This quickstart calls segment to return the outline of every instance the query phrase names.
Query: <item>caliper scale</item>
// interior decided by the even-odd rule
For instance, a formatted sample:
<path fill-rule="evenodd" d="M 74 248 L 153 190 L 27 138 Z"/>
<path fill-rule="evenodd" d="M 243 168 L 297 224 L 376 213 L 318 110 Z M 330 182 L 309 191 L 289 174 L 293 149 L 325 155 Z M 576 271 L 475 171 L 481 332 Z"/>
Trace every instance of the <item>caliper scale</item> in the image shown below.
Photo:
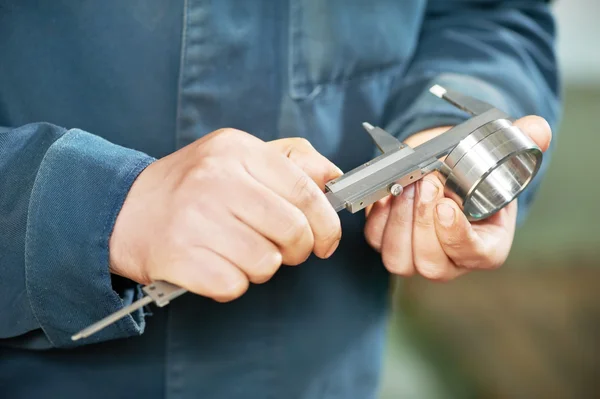
<path fill-rule="evenodd" d="M 542 161 L 542 150 L 518 128 L 512 124 L 513 118 L 491 105 L 464 94 L 436 85 L 430 88 L 431 93 L 470 114 L 471 118 L 436 137 L 414 148 L 409 147 L 384 130 L 366 123 L 362 124 L 383 154 L 327 183 L 325 195 L 337 213 L 344 209 L 354 214 L 388 195 L 399 196 L 405 187 L 418 181 L 428 174 L 437 171 L 443 181 L 445 195 L 456 202 L 470 221 L 482 220 L 492 215 L 513 201 L 528 185 L 538 172 Z M 162 280 L 143 287 L 145 297 L 81 331 L 71 338 L 76 340 L 90 336 L 134 311 L 153 302 L 159 307 L 164 307 L 172 300 L 188 291 Z"/>

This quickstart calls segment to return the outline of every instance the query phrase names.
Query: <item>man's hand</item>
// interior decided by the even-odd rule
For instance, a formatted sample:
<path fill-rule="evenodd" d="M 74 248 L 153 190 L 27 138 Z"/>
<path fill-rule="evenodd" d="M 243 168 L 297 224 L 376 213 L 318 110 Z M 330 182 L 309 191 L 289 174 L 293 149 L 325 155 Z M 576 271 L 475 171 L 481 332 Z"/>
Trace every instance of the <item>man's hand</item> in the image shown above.
<path fill-rule="evenodd" d="M 451 280 L 471 270 L 480 269 L 495 269 L 504 263 L 511 248 L 516 224 L 517 202 L 513 202 L 491 217 L 482 221 L 470 223 L 455 202 L 448 198 L 444 198 L 443 185 L 437 175 L 430 174 L 417 183 L 408 187 L 399 197 L 388 197 L 377 202 L 367 212 L 368 218 L 365 229 L 366 238 L 372 247 L 381 252 L 384 265 L 392 273 L 404 276 L 410 276 L 417 273 L 429 279 L 441 281 Z M 531 137 L 544 152 L 548 149 L 551 138 L 551 129 L 544 119 L 532 115 L 514 122 L 516 126 Z M 407 140 L 407 144 L 414 147 L 450 129 L 446 127 L 431 130 L 417 134 Z"/>
<path fill-rule="evenodd" d="M 325 183 L 342 174 L 333 164 L 316 152 L 305 139 L 284 139 L 266 143 L 246 133 L 223 128 L 150 165 L 135 181 L 118 216 L 109 244 L 111 272 L 143 284 L 156 280 L 164 280 L 220 302 L 234 300 L 246 291 L 250 283 L 263 283 L 270 279 L 282 264 L 295 265 L 302 263 L 313 252 L 321 258 L 329 257 L 336 248 L 341 236 L 340 220 L 323 193 Z"/>

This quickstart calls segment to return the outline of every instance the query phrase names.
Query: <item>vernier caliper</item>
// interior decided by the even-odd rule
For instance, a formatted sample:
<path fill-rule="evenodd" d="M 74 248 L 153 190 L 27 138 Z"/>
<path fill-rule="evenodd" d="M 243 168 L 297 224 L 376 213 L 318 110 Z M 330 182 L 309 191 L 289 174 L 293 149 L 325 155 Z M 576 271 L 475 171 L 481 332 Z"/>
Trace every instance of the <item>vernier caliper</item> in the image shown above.
<path fill-rule="evenodd" d="M 431 93 L 470 114 L 471 118 L 415 148 L 411 148 L 384 130 L 366 123 L 362 124 L 383 154 L 327 183 L 325 195 L 336 212 L 346 209 L 353 214 L 389 195 L 399 196 L 406 186 L 415 183 L 428 174 L 437 171 L 444 183 L 444 194 L 456 201 L 470 221 L 475 221 L 487 218 L 501 209 L 516 198 L 526 187 L 537 173 L 542 161 L 542 152 L 536 144 L 511 123 L 512 119 L 502 111 L 486 103 L 469 96 L 436 85 L 430 88 Z M 72 339 L 77 340 L 91 335 L 140 308 L 154 302 L 159 308 L 188 291 L 167 282 L 158 281 L 143 287 L 144 297 L 130 305 L 75 334 Z"/>

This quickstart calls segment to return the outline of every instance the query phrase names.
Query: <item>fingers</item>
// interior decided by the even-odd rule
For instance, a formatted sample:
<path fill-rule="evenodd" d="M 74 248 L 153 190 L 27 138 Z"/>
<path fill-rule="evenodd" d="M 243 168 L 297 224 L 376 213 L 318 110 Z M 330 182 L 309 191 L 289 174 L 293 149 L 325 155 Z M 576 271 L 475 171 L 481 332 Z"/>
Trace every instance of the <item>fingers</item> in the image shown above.
<path fill-rule="evenodd" d="M 168 269 L 160 269 L 156 276 L 152 276 L 153 280 L 165 280 L 177 285 L 199 295 L 205 296 L 220 302 L 232 301 L 245 293 L 249 286 L 248 278 L 243 272 L 226 259 L 212 251 L 204 248 L 193 248 L 181 254 L 179 259 L 172 262 Z"/>
<path fill-rule="evenodd" d="M 368 208 L 366 209 L 367 219 L 364 230 L 365 237 L 370 246 L 377 251 L 381 251 L 381 246 L 385 229 L 389 216 L 393 199 L 392 196 L 388 196 L 378 201 Z"/>
<path fill-rule="evenodd" d="M 516 219 L 516 204 L 511 204 L 494 216 L 501 223 L 490 223 L 485 221 L 475 225 L 471 224 L 454 201 L 447 199 L 441 199 L 437 205 L 435 219 L 437 235 L 440 245 L 448 256 L 457 266 L 467 269 L 494 269 L 499 267 L 506 261 L 514 235 L 514 219 Z"/>
<path fill-rule="evenodd" d="M 315 150 L 308 140 L 301 138 L 287 138 L 269 142 L 266 144 L 284 155 L 289 159 L 310 177 L 317 185 L 321 190 L 325 190 L 325 184 L 343 174 L 343 172 L 325 157 Z"/>
<path fill-rule="evenodd" d="M 207 248 L 221 256 L 245 273 L 251 282 L 257 284 L 266 282 L 275 274 L 282 262 L 282 256 L 278 248 L 273 243 L 241 221 L 224 213 L 222 217 L 203 221 L 203 227 L 198 233 L 194 240 L 199 240 Z"/>
<path fill-rule="evenodd" d="M 434 215 L 437 202 L 443 198 L 443 186 L 438 178 L 433 175 L 429 175 L 418 182 L 417 196 L 414 211 L 413 234 L 413 257 L 416 270 L 423 276 L 431 280 L 446 281 L 454 278 L 461 274 L 461 272 L 448 257 L 445 252 L 438 239 Z"/>
<path fill-rule="evenodd" d="M 392 273 L 403 276 L 410 276 L 414 274 L 415 270 L 413 259 L 413 214 L 415 191 L 415 184 L 406 187 L 400 196 L 393 199 L 388 219 L 382 241 L 382 260 L 386 268 Z"/>
<path fill-rule="evenodd" d="M 514 201 L 490 218 L 476 223 L 471 224 L 467 219 L 456 203 L 448 199 L 441 199 L 436 207 L 435 216 L 435 222 L 438 241 L 441 247 L 453 264 L 462 269 L 494 269 L 499 267 L 506 261 L 513 241 L 516 221 L 517 201 Z M 514 123 L 538 145 L 542 151 L 546 151 L 549 147 L 552 137 L 551 129 L 546 120 L 537 116 L 527 116 L 518 120 Z"/>
<path fill-rule="evenodd" d="M 314 239 L 314 254 L 322 258 L 329 257 L 336 248 L 341 238 L 341 226 L 339 218 L 322 191 L 309 175 L 304 172 L 289 159 L 274 151 L 265 151 L 264 156 L 254 157 L 246 161 L 246 168 L 249 174 L 277 194 L 298 208 L 307 217 Z"/>
<path fill-rule="evenodd" d="M 247 176 L 245 181 L 240 183 L 247 187 L 243 197 L 236 197 L 231 206 L 230 210 L 237 218 L 276 245 L 282 256 L 282 262 L 286 265 L 297 265 L 305 261 L 313 250 L 314 244 L 314 239 L 312 230 L 308 220 L 301 210 L 249 176 Z"/>
<path fill-rule="evenodd" d="M 534 141 L 540 148 L 544 152 L 548 149 L 552 138 L 552 134 L 550 126 L 546 120 L 538 116 L 526 116 L 514 122 L 514 125 L 518 127 Z"/>
<path fill-rule="evenodd" d="M 443 186 L 435 175 L 430 175 L 417 183 L 416 197 L 411 199 L 404 196 L 390 200 L 391 204 L 384 202 L 376 203 L 367 213 L 367 222 L 365 228 L 366 239 L 373 248 L 381 252 L 383 263 L 391 273 L 407 276 L 417 272 L 426 278 L 433 280 L 446 281 L 453 279 L 473 269 L 493 269 L 502 265 L 508 256 L 514 235 L 517 204 L 516 200 L 486 220 L 471 224 L 459 207 L 454 201 L 444 198 Z M 517 120 L 514 124 L 526 134 L 544 151 L 548 150 L 552 137 L 551 128 L 544 119 L 536 116 L 528 116 Z M 411 137 L 413 147 L 443 132 L 446 128 Z"/>
<path fill-rule="evenodd" d="M 517 202 L 513 202 L 490 218 L 473 224 L 469 222 L 464 214 L 453 200 L 442 198 L 437 198 L 433 219 L 424 215 L 433 209 L 428 205 L 419 205 L 417 213 L 415 226 L 420 226 L 420 232 L 431 231 L 427 223 L 434 222 L 436 235 L 435 241 L 431 236 L 427 238 L 431 243 L 430 252 L 421 257 L 422 268 L 427 269 L 426 265 L 435 257 L 434 263 L 445 263 L 444 267 L 438 267 L 434 274 L 444 280 L 449 279 L 473 269 L 494 269 L 499 267 L 505 262 L 510 250 L 514 236 Z M 550 125 L 543 118 L 536 116 L 527 116 L 518 120 L 514 124 L 526 134 L 544 151 L 548 150 L 552 137 Z M 415 243 L 412 249 L 419 247 L 422 252 L 425 248 L 419 232 L 415 231 Z M 445 262 L 441 253 L 445 254 L 447 261 Z M 418 268 L 419 260 L 415 260 Z"/>

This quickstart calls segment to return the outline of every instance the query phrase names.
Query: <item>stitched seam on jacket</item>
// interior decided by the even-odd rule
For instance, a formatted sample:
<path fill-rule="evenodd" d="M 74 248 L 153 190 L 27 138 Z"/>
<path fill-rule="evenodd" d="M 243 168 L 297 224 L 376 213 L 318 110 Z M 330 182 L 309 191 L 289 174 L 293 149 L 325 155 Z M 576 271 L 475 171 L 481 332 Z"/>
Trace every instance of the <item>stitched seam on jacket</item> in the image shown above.
<path fill-rule="evenodd" d="M 182 30 L 181 34 L 180 59 L 179 72 L 177 88 L 177 106 L 175 120 L 174 148 L 177 149 L 179 144 L 179 140 L 181 131 L 181 121 L 182 99 L 182 90 L 184 70 L 187 58 L 186 55 L 186 39 L 188 27 L 188 0 L 184 0 L 183 13 L 182 20 L 183 18 Z"/>

